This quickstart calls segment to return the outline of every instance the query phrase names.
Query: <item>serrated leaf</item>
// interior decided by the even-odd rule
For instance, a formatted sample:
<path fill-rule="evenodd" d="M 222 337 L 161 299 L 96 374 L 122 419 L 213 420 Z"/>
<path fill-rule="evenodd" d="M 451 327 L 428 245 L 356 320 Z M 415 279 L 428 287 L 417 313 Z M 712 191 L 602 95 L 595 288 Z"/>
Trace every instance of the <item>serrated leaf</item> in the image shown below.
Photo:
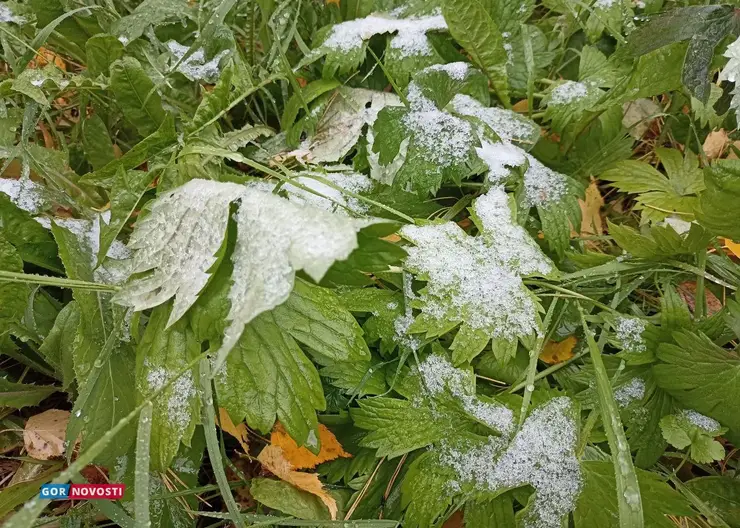
<path fill-rule="evenodd" d="M 233 351 L 228 357 L 224 369 L 215 376 L 220 405 L 227 409 L 231 417 L 238 420 L 246 416 L 247 424 L 264 433 L 270 432 L 277 417 L 291 436 L 302 445 L 306 445 L 310 432 L 316 430 L 318 425 L 315 411 L 325 408 L 325 401 L 319 377 L 316 369 L 290 335 L 281 330 L 270 312 L 259 316 L 246 326 L 243 334 Z"/>
<path fill-rule="evenodd" d="M 740 376 L 740 359 L 737 354 L 717 346 L 705 336 L 683 331 L 672 334 L 677 344 L 662 344 L 658 352 L 658 357 L 662 363 L 655 365 L 653 369 L 658 385 L 669 393 L 685 406 L 716 419 L 722 424 L 730 428 L 729 438 L 737 438 L 740 433 L 740 417 L 728 403 L 728 398 L 737 393 Z"/>
<path fill-rule="evenodd" d="M 497 24 L 478 0 L 445 0 L 443 4 L 443 12 L 450 31 L 452 35 L 472 57 L 475 62 L 487 75 L 491 81 L 501 102 L 506 106 L 510 106 L 508 90 L 508 81 L 506 67 L 508 57 L 504 48 L 501 32 Z"/>
<path fill-rule="evenodd" d="M 43 400 L 50 395 L 59 390 L 57 387 L 40 385 L 11 382 L 5 378 L 0 378 L 0 405 L 11 408 L 18 409 L 29 406 L 36 406 Z"/>
<path fill-rule="evenodd" d="M 0 303 L 0 333 L 6 333 L 14 323 L 20 323 L 23 318 L 30 291 L 27 285 L 11 282 L 0 282 L 0 299 L 2 299 L 2 303 Z M 2 231 L 0 234 L 0 270 L 16 272 L 23 272 L 23 263 L 15 247 L 3 237 Z"/>
<path fill-rule="evenodd" d="M 723 520 L 732 528 L 736 528 L 740 527 L 740 482 L 738 479 L 725 476 L 706 476 L 692 479 L 684 483 L 686 487 L 708 505 L 712 512 Z"/>
<path fill-rule="evenodd" d="M 193 15 L 191 5 L 185 0 L 144 0 L 130 14 L 116 20 L 112 27 L 112 32 L 125 40 L 126 43 L 142 36 L 147 28 L 170 24 L 178 22 L 185 24 Z"/>
<path fill-rule="evenodd" d="M 154 391 L 158 390 L 200 353 L 200 345 L 183 320 L 170 327 L 166 326 L 170 308 L 166 305 L 155 308 L 136 351 L 136 383 L 138 400 L 143 401 Z M 196 425 L 200 419 L 200 399 L 194 380 L 198 379 L 198 372 L 194 368 L 178 378 L 171 387 L 165 390 L 154 401 L 151 438 L 151 462 L 154 470 L 165 471 L 179 450 L 181 442 L 188 446 Z"/>
<path fill-rule="evenodd" d="M 263 478 L 255 478 L 250 481 L 250 494 L 255 500 L 268 507 L 292 516 L 299 519 L 314 520 L 330 519 L 330 514 L 326 507 L 317 496 L 297 488 L 288 482 Z"/>
<path fill-rule="evenodd" d="M 707 431 L 688 420 L 685 414 L 680 414 L 666 416 L 661 419 L 660 425 L 663 436 L 667 442 L 678 449 L 690 448 L 689 452 L 692 460 L 701 463 L 711 463 L 715 461 L 724 459 L 725 455 L 724 446 L 713 439 L 727 430 L 723 428 Z"/>
<path fill-rule="evenodd" d="M 270 438 L 270 444 L 281 448 L 283 456 L 291 465 L 295 469 L 302 469 L 313 468 L 317 465 L 340 457 L 347 458 L 353 456 L 344 450 L 333 433 L 324 424 L 319 424 L 318 431 L 318 445 L 320 445 L 320 450 L 318 454 L 314 454 L 305 447 L 299 446 L 287 433 L 281 423 L 278 422 L 272 432 Z"/>
<path fill-rule="evenodd" d="M 114 160 L 115 156 L 112 143 L 107 129 L 102 119 L 96 114 L 85 119 L 82 126 L 82 141 L 86 157 L 93 169 L 98 170 Z"/>
<path fill-rule="evenodd" d="M 142 67 L 138 60 L 132 57 L 125 57 L 118 60 L 111 65 L 110 86 L 117 103 L 126 119 L 134 125 L 142 136 L 147 136 L 154 133 L 165 120 L 165 112 L 163 108 L 161 98 L 154 84 Z"/>
<path fill-rule="evenodd" d="M 68 388 L 74 381 L 73 355 L 75 335 L 79 323 L 80 315 L 79 308 L 74 300 L 63 307 L 59 312 L 52 328 L 39 348 L 40 352 L 49 364 L 53 366 L 63 384 L 63 388 Z"/>
<path fill-rule="evenodd" d="M 737 219 L 737 215 L 733 214 L 733 207 L 740 195 L 740 160 L 715 160 L 712 165 L 704 169 L 704 179 L 706 188 L 700 196 L 697 217 L 700 223 L 715 234 L 723 235 L 731 239 L 740 240 L 740 223 Z"/>

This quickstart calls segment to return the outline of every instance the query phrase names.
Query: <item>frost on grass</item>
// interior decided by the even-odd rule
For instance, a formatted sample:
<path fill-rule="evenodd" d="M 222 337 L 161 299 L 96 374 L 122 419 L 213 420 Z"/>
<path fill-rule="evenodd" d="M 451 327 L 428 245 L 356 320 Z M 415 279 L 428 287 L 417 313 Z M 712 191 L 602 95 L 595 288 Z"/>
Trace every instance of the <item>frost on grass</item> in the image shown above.
<path fill-rule="evenodd" d="M 197 392 L 191 371 L 187 371 L 174 382 L 170 388 L 165 390 L 164 399 L 164 412 L 158 414 L 168 418 L 170 430 L 183 432 L 189 425 L 192 418 L 192 399 L 197 396 Z M 173 376 L 173 371 L 160 366 L 152 368 L 147 372 L 146 380 L 148 385 L 148 389 L 145 394 L 154 392 L 162 388 Z M 157 400 L 155 405 L 160 406 L 162 402 Z"/>
<path fill-rule="evenodd" d="M 350 213 L 357 215 L 362 215 L 368 212 L 368 205 L 363 201 L 345 194 L 341 191 L 313 177 L 318 177 L 326 180 L 346 191 L 358 194 L 369 191 L 373 185 L 372 179 L 362 174 L 354 172 L 328 172 L 324 173 L 307 171 L 303 173 L 291 181 L 313 190 L 320 195 L 287 183 L 283 186 L 288 192 L 290 201 L 299 204 L 307 204 L 321 209 L 346 215 Z"/>
<path fill-rule="evenodd" d="M 524 175 L 525 204 L 529 206 L 543 206 L 560 200 L 566 193 L 567 189 L 566 178 L 561 174 L 549 168 L 543 164 L 532 155 L 527 154 L 527 158 L 529 165 Z"/>
<path fill-rule="evenodd" d="M 433 53 L 433 49 L 426 36 L 427 31 L 439 31 L 446 30 L 447 26 L 443 16 L 437 14 L 429 16 L 399 18 L 377 14 L 373 14 L 367 17 L 340 23 L 334 26 L 322 47 L 331 51 L 341 53 L 349 53 L 361 47 L 365 41 L 376 35 L 388 33 L 397 33 L 390 41 L 390 47 L 400 52 L 403 57 L 410 56 L 429 55 Z"/>
<path fill-rule="evenodd" d="M 469 236 L 453 222 L 420 226 L 405 226 L 400 233 L 415 245 L 407 248 L 406 268 L 428 282 L 415 304 L 426 318 L 444 325 L 450 322 L 459 322 L 473 329 L 484 331 L 490 337 L 511 338 L 530 335 L 537 331 L 536 305 L 531 295 L 522 283 L 522 275 L 546 275 L 553 271 L 553 266 L 521 227 L 513 223 L 506 193 L 500 188 L 494 188 L 475 202 L 474 213 L 480 221 L 481 235 L 476 237 Z"/>
<path fill-rule="evenodd" d="M 628 382 L 628 383 L 617 388 L 614 392 L 614 398 L 620 407 L 624 408 L 635 401 L 642 400 L 645 394 L 646 387 L 645 382 L 642 378 L 634 378 Z"/>
<path fill-rule="evenodd" d="M 230 52 L 224 49 L 209 61 L 206 61 L 204 48 L 200 48 L 196 50 L 189 56 L 185 60 L 181 60 L 189 50 L 189 46 L 182 45 L 173 40 L 169 40 L 166 45 L 173 57 L 172 62 L 172 67 L 179 63 L 177 70 L 190 80 L 195 81 L 201 80 L 213 82 L 219 75 L 220 71 L 219 64 L 222 58 Z"/>
<path fill-rule="evenodd" d="M 533 411 L 508 446 L 505 439 L 491 437 L 483 444 L 460 447 L 443 444 L 439 449 L 440 462 L 453 470 L 457 477 L 456 485 L 471 485 L 477 490 L 494 492 L 530 485 L 535 493 L 524 513 L 523 525 L 528 528 L 559 528 L 564 515 L 573 510 L 581 488 L 581 477 L 579 465 L 575 452 L 577 433 L 571 401 L 565 397 L 558 397 L 551 400 Z"/>
<path fill-rule="evenodd" d="M 624 350 L 628 352 L 639 353 L 645 352 L 647 348 L 646 343 L 643 337 L 643 333 L 647 326 L 646 322 L 638 318 L 621 317 L 616 321 L 615 328 L 615 332 L 616 338 L 619 342 Z"/>
<path fill-rule="evenodd" d="M 724 54 L 729 60 L 720 74 L 719 81 L 725 80 L 736 84 L 732 92 L 732 99 L 731 104 L 732 108 L 736 110 L 740 109 L 740 81 L 740 54 L 740 37 L 728 46 Z"/>
<path fill-rule="evenodd" d="M 512 411 L 504 405 L 482 401 L 474 393 L 474 379 L 469 371 L 455 368 L 444 356 L 437 354 L 431 354 L 418 367 L 424 386 L 432 397 L 447 393 L 459 400 L 465 412 L 492 429 L 508 437 L 512 431 L 514 424 Z"/>
<path fill-rule="evenodd" d="M 526 143 L 533 143 L 539 137 L 540 129 L 536 123 L 512 111 L 495 107 L 487 107 L 474 98 L 464 94 L 457 94 L 450 103 L 452 111 L 463 116 L 475 117 L 487 125 L 504 141 L 510 141 Z"/>
<path fill-rule="evenodd" d="M 38 214 L 43 207 L 45 201 L 43 197 L 43 186 L 33 181 L 27 177 L 22 177 L 19 179 L 0 179 L 0 193 L 6 194 L 13 203 L 18 207 L 32 214 Z"/>
<path fill-rule="evenodd" d="M 722 429 L 721 424 L 716 420 L 700 413 L 694 410 L 682 410 L 679 415 L 679 417 L 708 433 L 712 433 Z"/>
<path fill-rule="evenodd" d="M 224 239 L 229 213 L 229 204 L 244 192 L 245 187 L 232 183 L 222 183 L 196 179 L 163 195 L 155 201 L 150 214 L 137 224 L 128 246 L 135 251 L 133 273 L 153 272 L 147 276 L 133 281 L 116 296 L 119 303 L 130 306 L 139 311 L 157 306 L 174 296 L 175 300 L 168 324 L 174 324 L 195 302 L 199 294 L 210 278 L 209 269 L 216 261 L 216 254 Z"/>

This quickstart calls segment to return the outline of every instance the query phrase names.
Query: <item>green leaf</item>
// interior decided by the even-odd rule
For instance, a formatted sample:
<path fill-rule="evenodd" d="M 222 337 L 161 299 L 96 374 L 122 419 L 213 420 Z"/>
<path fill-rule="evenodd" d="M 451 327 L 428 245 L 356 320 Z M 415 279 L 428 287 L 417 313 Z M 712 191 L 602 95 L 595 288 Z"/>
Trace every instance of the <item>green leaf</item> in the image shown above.
<path fill-rule="evenodd" d="M 364 340 L 362 329 L 348 310 L 342 308 L 338 296 L 331 290 L 313 285 L 303 280 L 297 279 L 293 291 L 286 302 L 275 308 L 272 313 L 277 324 L 283 331 L 325 358 L 340 362 L 349 361 L 367 361 L 370 357 L 370 353 Z"/>
<path fill-rule="evenodd" d="M 52 328 L 39 348 L 40 352 L 49 364 L 53 366 L 63 384 L 63 388 L 67 389 L 74 381 L 73 352 L 76 332 L 80 322 L 80 312 L 76 302 L 72 301 L 63 307 L 59 312 Z"/>
<path fill-rule="evenodd" d="M 86 41 L 85 46 L 87 61 L 87 66 L 89 73 L 95 76 L 102 74 L 107 75 L 109 71 L 110 66 L 123 55 L 124 47 L 122 43 L 114 36 L 105 34 L 101 34 L 93 36 Z"/>
<path fill-rule="evenodd" d="M 241 62 L 232 62 L 223 69 L 213 90 L 209 93 L 204 93 L 203 97 L 195 112 L 191 122 L 188 126 L 189 130 L 194 131 L 204 127 L 227 109 L 253 85 L 248 71 Z"/>
<path fill-rule="evenodd" d="M 292 128 L 301 109 L 305 109 L 305 106 L 321 95 L 334 89 L 342 85 L 340 82 L 333 79 L 319 79 L 308 84 L 299 92 L 294 93 L 286 103 L 281 120 L 281 127 L 285 132 Z"/>
<path fill-rule="evenodd" d="M 740 160 L 715 160 L 712 165 L 704 169 L 705 190 L 700 196 L 697 217 L 700 223 L 715 234 L 723 235 L 734 240 L 740 240 L 740 222 L 734 211 L 734 207 L 740 197 Z"/>
<path fill-rule="evenodd" d="M 48 65 L 42 69 L 28 69 L 23 71 L 13 82 L 12 89 L 17 92 L 27 96 L 44 107 L 49 108 L 49 98 L 43 88 L 45 84 L 48 90 L 49 82 L 53 83 L 59 89 L 63 79 L 63 75 L 61 71 L 53 65 Z"/>
<path fill-rule="evenodd" d="M 137 205 L 156 175 L 155 171 L 144 171 L 126 170 L 119 166 L 111 191 L 110 206 L 110 219 L 106 222 L 101 222 L 100 235 L 100 246 L 98 258 L 100 264 L 108 250 L 135 209 Z"/>
<path fill-rule="evenodd" d="M 658 356 L 662 363 L 655 365 L 653 371 L 659 386 L 668 392 L 683 405 L 715 419 L 730 429 L 728 437 L 732 439 L 740 438 L 740 417 L 731 401 L 732 396 L 740 393 L 740 358 L 736 353 L 719 347 L 703 334 L 698 335 L 687 331 L 673 333 L 677 345 L 663 343 L 659 349 Z"/>
<path fill-rule="evenodd" d="M 687 488 L 704 502 L 711 509 L 713 513 L 721 518 L 732 528 L 740 528 L 740 479 L 723 476 L 709 476 L 705 477 L 695 478 L 684 483 Z"/>
<path fill-rule="evenodd" d="M 271 430 L 277 416 L 292 438 L 302 445 L 307 441 L 310 431 L 315 431 L 318 426 L 315 410 L 324 410 L 325 404 L 323 392 L 317 371 L 291 336 L 281 329 L 272 313 L 268 312 L 255 317 L 245 328 L 241 338 L 230 354 L 223 369 L 214 374 L 220 406 L 226 408 L 233 420 L 238 421 L 245 417 L 250 426 L 266 434 Z"/>
<path fill-rule="evenodd" d="M 47 39 L 52 37 L 54 42 L 58 42 L 64 48 L 71 48 L 71 50 L 84 58 L 84 51 L 85 43 L 89 37 L 100 32 L 100 27 L 89 7 L 80 7 L 67 11 L 67 4 L 57 0 L 32 0 L 30 4 L 36 17 L 37 27 L 44 27 L 33 39 L 30 47 L 35 50 L 44 45 Z M 19 65 L 24 68 L 33 59 L 34 55 L 29 49 L 20 60 Z M 64 39 L 57 39 L 53 33 L 61 35 Z"/>
<path fill-rule="evenodd" d="M 4 378 L 0 378 L 0 405 L 16 409 L 20 409 L 24 407 L 37 405 L 48 396 L 59 390 L 57 387 L 12 382 Z"/>
<path fill-rule="evenodd" d="M 443 4 L 443 13 L 451 34 L 471 56 L 476 64 L 486 73 L 493 85 L 497 95 L 506 108 L 510 106 L 508 82 L 506 67 L 508 57 L 503 45 L 501 31 L 491 16 L 484 8 L 479 0 L 445 0 Z"/>
<path fill-rule="evenodd" d="M 575 528 L 616 528 L 620 527 L 617 511 L 614 471 L 612 464 L 606 461 L 581 461 L 583 480 L 583 487 L 574 514 Z M 666 516 L 693 516 L 697 515 L 684 498 L 661 479 L 658 475 L 637 469 L 637 475 L 644 507 L 644 527 L 649 528 L 674 528 L 675 524 Z"/>
<path fill-rule="evenodd" d="M 22 321 L 27 304 L 30 291 L 27 285 L 14 282 L 2 281 L 0 284 L 0 298 L 2 301 L 0 304 L 0 334 L 5 333 L 13 325 Z M 0 270 L 16 272 L 23 272 L 23 263 L 19 255 L 14 246 L 3 237 L 2 231 L 0 231 Z"/>
<path fill-rule="evenodd" d="M 158 390 L 200 353 L 200 345 L 187 325 L 187 321 L 181 320 L 168 328 L 166 325 L 170 310 L 169 305 L 163 305 L 154 309 L 141 341 L 136 349 L 136 383 L 139 403 L 149 397 L 152 392 Z M 196 385 L 198 377 L 198 370 L 194 369 L 179 378 L 154 401 L 151 441 L 151 460 L 154 470 L 165 471 L 179 450 L 181 442 L 188 446 L 196 426 L 200 419 L 200 400 Z"/>
<path fill-rule="evenodd" d="M 120 158 L 114 160 L 95 172 L 84 175 L 81 179 L 81 183 L 86 183 L 108 188 L 112 186 L 119 169 L 129 170 L 137 167 L 151 158 L 163 153 L 175 143 L 178 136 L 175 128 L 174 119 L 171 115 L 167 115 L 158 129 L 138 143 Z"/>
<path fill-rule="evenodd" d="M 165 121 L 166 114 L 163 108 L 161 99 L 153 82 L 136 59 L 132 57 L 124 57 L 111 64 L 110 86 L 117 103 L 126 119 L 134 125 L 142 136 L 148 136 L 154 133 Z"/>
<path fill-rule="evenodd" d="M 328 510 L 317 496 L 298 489 L 286 482 L 278 480 L 263 478 L 255 478 L 250 481 L 249 492 L 254 499 L 268 507 L 282 512 L 300 519 L 325 520 L 330 518 Z"/>
<path fill-rule="evenodd" d="M 96 114 L 85 119 L 82 126 L 82 142 L 86 157 L 93 169 L 98 170 L 115 159 L 113 147 L 108 131 L 102 119 Z"/>
<path fill-rule="evenodd" d="M 115 21 L 111 29 L 112 33 L 124 38 L 127 42 L 138 38 L 143 35 L 147 28 L 152 27 L 164 26 L 171 24 L 180 23 L 185 27 L 188 20 L 194 17 L 193 9 L 187 0 L 144 0 L 130 14 Z"/>
<path fill-rule="evenodd" d="M 503 528 L 515 525 L 514 506 L 512 493 L 505 493 L 491 500 L 477 500 L 466 502 L 464 510 L 464 520 L 466 526 L 474 526 L 480 528 Z"/>
<path fill-rule="evenodd" d="M 699 463 L 710 463 L 716 460 L 724 459 L 725 451 L 722 445 L 713 439 L 727 431 L 723 428 L 711 431 L 707 431 L 691 422 L 683 413 L 678 414 L 666 416 L 661 419 L 660 424 L 663 436 L 669 444 L 678 449 L 684 449 L 690 446 L 690 453 L 691 459 Z"/>

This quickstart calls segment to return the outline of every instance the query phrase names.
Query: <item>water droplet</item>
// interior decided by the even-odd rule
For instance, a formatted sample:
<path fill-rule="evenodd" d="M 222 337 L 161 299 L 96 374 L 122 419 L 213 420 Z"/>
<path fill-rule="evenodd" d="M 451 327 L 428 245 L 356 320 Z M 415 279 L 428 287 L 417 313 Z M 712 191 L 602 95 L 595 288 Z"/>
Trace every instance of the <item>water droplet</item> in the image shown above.
<path fill-rule="evenodd" d="M 529 392 L 533 392 L 535 389 L 534 385 L 532 384 L 530 384 L 526 386 L 526 390 Z"/>

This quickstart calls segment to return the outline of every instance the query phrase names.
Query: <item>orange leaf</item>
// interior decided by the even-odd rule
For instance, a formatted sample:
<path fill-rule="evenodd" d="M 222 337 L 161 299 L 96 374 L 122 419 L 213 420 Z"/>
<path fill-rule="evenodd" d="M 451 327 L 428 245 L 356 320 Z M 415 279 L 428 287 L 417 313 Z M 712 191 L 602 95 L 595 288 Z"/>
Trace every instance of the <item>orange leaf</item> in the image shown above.
<path fill-rule="evenodd" d="M 340 0 L 326 0 L 326 4 L 334 4 L 338 6 L 340 5 Z"/>
<path fill-rule="evenodd" d="M 604 200 L 600 192 L 598 185 L 596 181 L 592 181 L 586 191 L 584 200 L 579 200 L 579 204 L 582 212 L 582 220 L 579 233 L 573 234 L 588 235 L 600 235 L 604 233 L 602 216 L 601 215 L 601 208 L 604 204 Z"/>
<path fill-rule="evenodd" d="M 42 68 L 50 63 L 54 63 L 55 66 L 62 70 L 66 71 L 66 64 L 62 58 L 54 52 L 44 47 L 40 47 L 36 56 L 29 62 L 28 67 L 30 69 Z"/>
<path fill-rule="evenodd" d="M 317 474 L 294 471 L 291 464 L 285 457 L 281 448 L 275 445 L 269 445 L 262 450 L 256 459 L 268 470 L 280 479 L 302 490 L 310 493 L 318 497 L 327 507 L 330 513 L 332 521 L 336 519 L 337 511 L 337 507 L 335 499 L 324 489 L 319 479 Z"/>
<path fill-rule="evenodd" d="M 733 242 L 733 241 L 727 238 L 724 238 L 724 247 L 726 248 L 733 254 L 737 257 L 740 257 L 740 243 Z"/>
<path fill-rule="evenodd" d="M 248 432 L 246 424 L 242 423 L 235 425 L 228 414 L 228 412 L 223 408 L 219 408 L 219 416 L 220 426 L 222 430 L 237 439 L 244 453 L 248 453 Z"/>
<path fill-rule="evenodd" d="M 522 99 L 516 103 L 512 106 L 512 110 L 516 112 L 526 112 L 528 109 L 528 100 L 526 99 Z"/>
<path fill-rule="evenodd" d="M 51 409 L 28 418 L 24 430 L 24 445 L 29 456 L 39 460 L 47 460 L 62 456 L 65 452 L 65 442 L 67 425 L 70 417 L 70 412 L 65 410 Z"/>
<path fill-rule="evenodd" d="M 279 447 L 283 450 L 283 454 L 287 461 L 289 461 L 293 468 L 298 469 L 314 468 L 318 464 L 341 457 L 348 458 L 353 455 L 345 452 L 333 433 L 323 424 L 319 424 L 319 438 L 321 447 L 318 455 L 314 454 L 306 448 L 298 445 L 287 433 L 281 423 L 278 422 L 272 432 L 271 437 L 271 444 Z"/>
<path fill-rule="evenodd" d="M 573 334 L 560 342 L 556 342 L 551 340 L 546 343 L 540 355 L 540 359 L 546 363 L 551 364 L 556 364 L 567 360 L 573 357 L 573 350 L 577 341 L 577 339 Z"/>

